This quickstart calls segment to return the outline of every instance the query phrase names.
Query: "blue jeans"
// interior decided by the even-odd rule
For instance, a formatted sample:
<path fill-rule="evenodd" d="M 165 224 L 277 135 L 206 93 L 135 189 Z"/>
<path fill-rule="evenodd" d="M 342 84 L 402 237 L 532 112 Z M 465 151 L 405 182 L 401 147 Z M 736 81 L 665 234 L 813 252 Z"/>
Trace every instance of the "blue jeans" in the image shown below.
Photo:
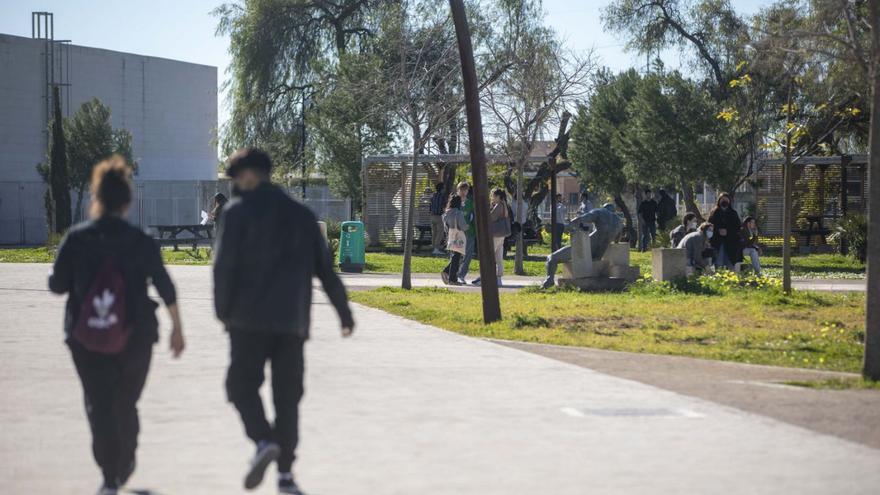
<path fill-rule="evenodd" d="M 640 251 L 646 251 L 656 236 L 656 223 L 651 223 L 643 222 L 640 224 L 641 230 L 641 242 Z"/>
<path fill-rule="evenodd" d="M 721 243 L 716 253 L 715 261 L 715 265 L 716 269 L 725 268 L 732 270 L 733 268 L 733 264 L 730 259 L 725 247 L 725 243 Z"/>
<path fill-rule="evenodd" d="M 466 235 L 466 243 L 465 252 L 459 268 L 458 275 L 459 280 L 464 280 L 468 273 L 471 260 L 473 259 L 474 255 L 476 240 L 475 235 Z"/>
<path fill-rule="evenodd" d="M 748 256 L 750 260 L 752 268 L 759 277 L 762 273 L 759 258 L 759 254 L 756 248 L 744 248 L 743 251 L 744 256 Z"/>

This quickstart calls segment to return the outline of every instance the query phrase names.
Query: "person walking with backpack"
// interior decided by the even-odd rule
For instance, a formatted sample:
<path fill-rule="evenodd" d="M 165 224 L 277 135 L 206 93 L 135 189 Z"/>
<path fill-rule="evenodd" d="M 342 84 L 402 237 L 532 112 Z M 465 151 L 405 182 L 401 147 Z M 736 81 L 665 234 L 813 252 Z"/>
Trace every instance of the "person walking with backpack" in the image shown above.
<path fill-rule="evenodd" d="M 93 455 L 103 474 L 103 482 L 97 493 L 101 495 L 115 495 L 134 472 L 139 424 L 137 406 L 150 366 L 153 346 L 158 339 L 158 321 L 154 312 L 158 305 L 148 297 L 146 281 L 150 280 L 167 307 L 172 323 L 170 346 L 175 358 L 180 356 L 185 346 L 174 286 L 163 264 L 159 248 L 152 239 L 124 219 L 132 200 L 131 169 L 117 156 L 94 167 L 91 183 L 91 219 L 71 228 L 60 244 L 48 283 L 50 290 L 57 294 L 68 294 L 64 327 L 67 343 L 83 388 L 86 410 L 91 430 Z"/>
<path fill-rule="evenodd" d="M 214 257 L 214 300 L 216 315 L 225 327 L 230 339 L 230 361 L 226 381 L 228 398 L 239 412 L 247 435 L 256 445 L 256 451 L 244 480 L 245 489 L 254 489 L 261 483 L 266 469 L 273 462 L 277 461 L 279 493 L 301 494 L 291 472 L 298 435 L 298 406 L 303 393 L 304 363 L 303 348 L 309 334 L 313 276 L 318 277 L 329 300 L 340 316 L 342 336 L 347 337 L 353 333 L 354 323 L 343 284 L 334 271 L 331 255 L 312 212 L 269 181 L 272 165 L 269 155 L 255 147 L 236 151 L 228 160 L 226 172 L 241 195 L 231 200 L 223 211 Z M 268 360 L 271 364 L 275 420 L 273 425 L 267 420 L 259 390 L 264 380 L 264 368 Z"/>

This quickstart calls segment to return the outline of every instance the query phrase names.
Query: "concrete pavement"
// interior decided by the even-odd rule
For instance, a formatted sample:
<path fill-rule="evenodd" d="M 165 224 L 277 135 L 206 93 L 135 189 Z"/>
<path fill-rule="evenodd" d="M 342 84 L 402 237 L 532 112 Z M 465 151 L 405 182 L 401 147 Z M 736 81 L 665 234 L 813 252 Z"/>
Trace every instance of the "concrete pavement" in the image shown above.
<path fill-rule="evenodd" d="M 857 374 L 739 363 L 677 356 L 635 353 L 568 346 L 563 346 L 512 341 L 493 341 L 497 343 L 588 368 L 595 371 L 640 382 L 779 420 L 815 431 L 829 434 L 880 450 L 880 391 L 871 389 L 863 390 L 843 390 L 817 389 L 789 385 L 785 383 L 858 378 Z"/>
<path fill-rule="evenodd" d="M 750 494 L 875 493 L 880 481 L 880 450 L 699 399 L 481 340 L 464 337 L 356 305 L 358 329 L 354 338 L 343 342 L 338 335 L 338 320 L 321 295 L 316 298 L 313 338 L 307 347 L 307 389 L 302 408 L 302 439 L 296 471 L 303 488 L 314 494 L 502 494 L 737 493 Z M 0 265 L 0 314 L 5 316 L 0 343 L 0 493 L 91 493 L 100 478 L 91 458 L 79 384 L 61 339 L 62 300 L 44 291 L 46 265 Z M 142 430 L 139 467 L 129 486 L 164 494 L 241 494 L 240 479 L 251 451 L 232 407 L 225 402 L 222 385 L 227 351 L 226 339 L 211 315 L 210 270 L 206 267 L 171 267 L 178 286 L 189 348 L 181 361 L 172 361 L 160 342 L 141 406 Z M 271 476 L 257 493 L 274 493 Z"/>

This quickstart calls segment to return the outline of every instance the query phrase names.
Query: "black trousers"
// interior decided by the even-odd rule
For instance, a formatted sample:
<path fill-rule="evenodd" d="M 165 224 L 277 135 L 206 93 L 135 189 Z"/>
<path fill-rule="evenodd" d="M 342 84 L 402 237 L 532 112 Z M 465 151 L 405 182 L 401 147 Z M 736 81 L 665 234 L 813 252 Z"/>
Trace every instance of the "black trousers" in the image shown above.
<path fill-rule="evenodd" d="M 226 382 L 228 398 L 240 413 L 247 436 L 256 443 L 263 441 L 276 441 L 282 449 L 278 461 L 278 472 L 289 472 L 295 457 L 294 453 L 298 440 L 298 406 L 303 393 L 304 363 L 303 350 L 304 340 L 298 336 L 265 332 L 230 330 L 230 361 Z M 273 428 L 267 419 L 259 390 L 264 380 L 264 370 L 267 359 L 271 364 L 273 399 L 276 415 Z"/>
<path fill-rule="evenodd" d="M 93 455 L 103 474 L 105 484 L 115 487 L 118 477 L 134 462 L 139 428 L 137 404 L 146 381 L 151 361 L 153 342 L 134 335 L 124 351 L 116 355 L 101 354 L 88 351 L 72 339 L 68 344 L 83 388 L 86 411 L 91 430 Z"/>
<path fill-rule="evenodd" d="M 443 272 L 450 274 L 450 280 L 457 281 L 457 276 L 459 272 L 461 260 L 462 260 L 462 254 L 452 250 L 449 263 L 444 267 Z"/>

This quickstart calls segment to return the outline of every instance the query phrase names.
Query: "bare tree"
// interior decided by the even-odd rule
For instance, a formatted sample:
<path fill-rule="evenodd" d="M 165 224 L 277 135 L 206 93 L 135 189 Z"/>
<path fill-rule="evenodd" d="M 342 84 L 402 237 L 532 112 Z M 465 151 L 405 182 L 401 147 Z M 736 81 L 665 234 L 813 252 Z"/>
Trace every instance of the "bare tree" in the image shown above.
<path fill-rule="evenodd" d="M 404 258 L 401 287 L 411 289 L 411 264 L 417 180 L 419 157 L 431 139 L 448 126 L 449 122 L 456 118 L 461 109 L 460 82 L 457 47 L 449 13 L 431 12 L 427 5 L 408 2 L 402 2 L 389 8 L 389 13 L 383 23 L 383 32 L 380 40 L 382 63 L 376 67 L 376 71 L 364 90 L 382 94 L 388 108 L 410 132 L 412 160 L 408 189 L 403 190 L 406 195 L 404 225 Z"/>
<path fill-rule="evenodd" d="M 510 62 L 510 69 L 483 93 L 483 104 L 493 117 L 490 126 L 496 138 L 503 143 L 503 149 L 514 165 L 517 174 L 515 186 L 507 188 L 517 195 L 515 218 L 521 218 L 524 212 L 519 211 L 523 200 L 527 200 L 523 180 L 523 172 L 534 145 L 540 134 L 559 122 L 559 117 L 568 105 L 586 96 L 589 78 L 595 67 L 591 51 L 582 57 L 565 51 L 551 30 L 543 25 L 543 17 L 540 0 L 500 1 L 498 8 L 502 26 L 491 46 L 497 47 L 495 57 Z M 524 275 L 523 263 L 524 245 L 522 228 L 517 234 L 515 274 Z"/>

